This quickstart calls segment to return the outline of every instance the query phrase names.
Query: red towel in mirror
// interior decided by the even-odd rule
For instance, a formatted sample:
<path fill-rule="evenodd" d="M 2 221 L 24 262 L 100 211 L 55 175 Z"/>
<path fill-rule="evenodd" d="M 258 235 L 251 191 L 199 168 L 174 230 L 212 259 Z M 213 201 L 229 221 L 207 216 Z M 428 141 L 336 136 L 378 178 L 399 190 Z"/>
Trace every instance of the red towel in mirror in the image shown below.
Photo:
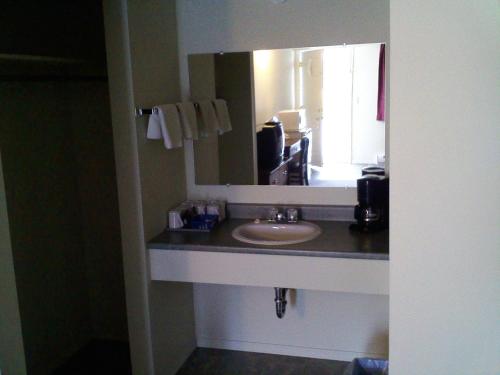
<path fill-rule="evenodd" d="M 378 82 L 378 89 L 377 110 L 377 118 L 376 116 L 377 121 L 385 121 L 385 44 L 381 44 L 380 47 L 379 59 Z"/>

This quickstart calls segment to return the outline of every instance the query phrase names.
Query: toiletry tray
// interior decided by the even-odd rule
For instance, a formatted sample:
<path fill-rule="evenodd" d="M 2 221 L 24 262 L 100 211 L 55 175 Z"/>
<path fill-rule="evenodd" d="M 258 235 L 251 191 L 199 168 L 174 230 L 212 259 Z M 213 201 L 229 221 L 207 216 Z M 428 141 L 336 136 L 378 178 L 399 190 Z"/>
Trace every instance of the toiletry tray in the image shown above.
<path fill-rule="evenodd" d="M 203 215 L 197 215 L 192 218 L 188 224 L 181 228 L 170 228 L 167 226 L 166 230 L 170 232 L 204 232 L 206 233 L 211 231 L 218 226 L 219 222 L 219 215 L 214 215 L 205 214 Z"/>

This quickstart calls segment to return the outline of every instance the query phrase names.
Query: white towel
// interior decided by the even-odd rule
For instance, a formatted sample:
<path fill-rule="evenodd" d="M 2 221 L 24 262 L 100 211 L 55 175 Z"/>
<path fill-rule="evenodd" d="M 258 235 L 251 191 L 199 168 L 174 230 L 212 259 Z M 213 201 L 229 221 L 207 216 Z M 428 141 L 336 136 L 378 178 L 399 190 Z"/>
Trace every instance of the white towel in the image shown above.
<path fill-rule="evenodd" d="M 211 100 L 204 100 L 199 102 L 198 101 L 198 106 L 200 117 L 201 122 L 200 131 L 201 135 L 205 137 L 215 134 L 219 129 L 219 125 L 215 110 Z"/>
<path fill-rule="evenodd" d="M 189 139 L 198 140 L 198 128 L 196 110 L 194 104 L 191 102 L 184 102 L 182 103 L 176 103 L 177 109 L 178 109 L 182 125 L 184 138 Z"/>
<path fill-rule="evenodd" d="M 213 102 L 215 109 L 219 124 L 219 135 L 232 130 L 229 112 L 227 106 L 226 101 L 222 99 L 215 99 Z"/>
<path fill-rule="evenodd" d="M 147 139 L 151 139 L 156 140 L 162 139 L 162 134 L 161 130 L 160 123 L 156 118 L 153 118 L 154 113 L 155 115 L 155 110 L 153 110 L 153 112 L 149 117 L 148 125 L 147 130 Z"/>
<path fill-rule="evenodd" d="M 177 148 L 182 146 L 182 133 L 177 107 L 173 104 L 168 104 L 164 105 L 155 106 L 153 112 L 150 116 L 148 124 L 147 137 L 149 139 L 163 139 L 164 144 L 167 149 Z"/>

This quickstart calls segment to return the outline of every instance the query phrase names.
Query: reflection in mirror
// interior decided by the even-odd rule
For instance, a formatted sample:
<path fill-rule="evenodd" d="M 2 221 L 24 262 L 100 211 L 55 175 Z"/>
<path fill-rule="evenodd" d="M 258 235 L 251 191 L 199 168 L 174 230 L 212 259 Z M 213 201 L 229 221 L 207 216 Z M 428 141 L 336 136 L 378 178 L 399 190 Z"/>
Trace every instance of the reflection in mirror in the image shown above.
<path fill-rule="evenodd" d="M 251 52 L 241 53 L 211 54 L 190 55 L 188 61 L 189 67 L 191 99 L 195 101 L 206 99 L 222 98 L 226 100 L 231 120 L 232 130 L 220 135 L 213 135 L 194 142 L 194 151 L 196 183 L 200 185 L 215 185 L 229 183 L 235 185 L 252 185 L 256 183 L 255 136 L 253 114 Z"/>
<path fill-rule="evenodd" d="M 384 168 L 385 152 L 384 92 L 384 46 L 380 44 L 358 45 L 272 50 L 237 53 L 189 55 L 190 88 L 192 100 L 221 98 L 227 100 L 233 131 L 194 141 L 196 185 L 226 184 L 239 185 L 253 185 L 355 186 L 363 168 L 376 165 Z"/>

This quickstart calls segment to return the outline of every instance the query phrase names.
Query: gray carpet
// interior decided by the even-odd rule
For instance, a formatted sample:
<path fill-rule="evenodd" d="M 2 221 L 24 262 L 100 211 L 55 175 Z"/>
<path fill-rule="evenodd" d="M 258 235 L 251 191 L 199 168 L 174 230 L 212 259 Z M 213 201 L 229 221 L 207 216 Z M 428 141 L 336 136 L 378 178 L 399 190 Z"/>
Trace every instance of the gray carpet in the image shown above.
<path fill-rule="evenodd" d="M 240 374 L 245 375 L 275 375 L 342 375 L 349 362 L 298 357 L 247 352 L 215 349 L 197 348 L 191 355 L 177 373 L 177 375 L 236 375 Z"/>

